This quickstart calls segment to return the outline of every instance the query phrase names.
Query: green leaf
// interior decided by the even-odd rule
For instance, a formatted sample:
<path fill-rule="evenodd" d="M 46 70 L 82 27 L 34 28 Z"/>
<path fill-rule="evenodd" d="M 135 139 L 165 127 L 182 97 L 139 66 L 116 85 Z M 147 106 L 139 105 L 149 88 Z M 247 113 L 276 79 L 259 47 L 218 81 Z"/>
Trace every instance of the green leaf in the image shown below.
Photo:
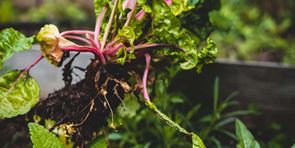
<path fill-rule="evenodd" d="M 192 141 L 192 147 L 195 148 L 205 148 L 205 146 L 202 140 L 199 136 L 192 132 L 188 132 L 187 130 L 183 128 L 178 124 L 172 120 L 166 115 L 157 109 L 157 108 L 153 103 L 149 101 L 145 101 L 145 105 L 163 121 L 168 125 L 171 127 L 184 134 L 191 137 Z"/>
<path fill-rule="evenodd" d="M 214 97 L 213 95 L 214 101 L 214 113 L 216 111 L 218 103 L 219 95 L 219 79 L 220 78 L 216 77 L 214 83 L 214 88 L 213 93 Z"/>
<path fill-rule="evenodd" d="M 200 72 L 203 66 L 203 65 L 208 64 L 210 64 L 214 62 L 217 57 L 218 51 L 218 50 L 214 42 L 209 38 L 207 38 L 207 43 L 205 47 L 204 46 L 200 52 L 199 50 L 198 57 L 199 61 L 197 67 L 197 72 Z"/>
<path fill-rule="evenodd" d="M 260 145 L 259 144 L 255 139 L 251 133 L 241 121 L 237 119 L 235 123 L 236 129 L 236 134 L 238 138 L 239 142 L 240 143 L 236 146 L 239 148 L 260 148 Z"/>
<path fill-rule="evenodd" d="M 0 79 L 0 119 L 3 118 L 9 118 L 27 113 L 32 107 L 34 107 L 39 100 L 39 94 L 40 90 L 38 85 L 37 82 L 26 73 L 21 77 L 19 77 L 21 71 L 14 70 L 9 72 L 8 72 L 1 76 Z"/>
<path fill-rule="evenodd" d="M 119 114 L 121 117 L 134 118 L 132 117 L 136 116 L 137 112 L 140 108 L 140 106 L 137 100 L 133 98 L 130 97 L 132 96 L 125 96 L 127 97 L 124 97 L 128 99 L 124 99 L 124 103 L 123 106 L 119 106 L 118 111 L 119 109 Z"/>
<path fill-rule="evenodd" d="M 2 67 L 3 63 L 11 57 L 12 57 L 13 53 L 15 52 L 19 52 L 27 50 L 31 48 L 34 41 L 34 37 L 26 38 L 24 35 L 17 31 L 11 28 L 7 28 L 9 29 L 5 29 L 0 32 L 0 68 Z"/>
<path fill-rule="evenodd" d="M 110 140 L 115 140 L 113 141 L 118 140 L 122 139 L 122 135 L 118 133 L 112 133 L 108 135 L 107 139 Z"/>
<path fill-rule="evenodd" d="M 61 148 L 65 147 L 63 145 L 58 138 L 54 134 L 50 132 L 44 127 L 35 123 L 30 123 L 28 124 L 30 135 L 31 135 L 30 137 L 33 144 L 33 148 Z"/>
<path fill-rule="evenodd" d="M 291 147 L 291 148 L 295 148 L 295 144 L 294 143 Z"/>
<path fill-rule="evenodd" d="M 193 133 L 192 134 L 192 148 L 205 148 L 206 147 L 203 142 L 201 138 L 197 135 Z"/>
<path fill-rule="evenodd" d="M 188 0 L 189 5 L 194 5 L 198 4 L 201 0 Z"/>
<path fill-rule="evenodd" d="M 107 148 L 107 142 L 105 137 L 101 136 L 95 139 L 95 140 L 91 142 L 90 148 Z"/>
<path fill-rule="evenodd" d="M 189 0 L 173 0 L 173 2 L 171 6 L 170 4 L 171 12 L 176 16 L 182 13 L 190 10 L 194 8 L 196 6 L 190 4 L 195 4 L 199 1 L 193 0 L 195 1 Z"/>
<path fill-rule="evenodd" d="M 117 32 L 119 33 L 117 34 L 116 39 L 122 39 L 124 41 L 128 41 L 131 46 L 133 46 L 133 42 L 134 42 L 136 36 L 134 30 L 134 28 L 127 26 L 125 26 Z"/>

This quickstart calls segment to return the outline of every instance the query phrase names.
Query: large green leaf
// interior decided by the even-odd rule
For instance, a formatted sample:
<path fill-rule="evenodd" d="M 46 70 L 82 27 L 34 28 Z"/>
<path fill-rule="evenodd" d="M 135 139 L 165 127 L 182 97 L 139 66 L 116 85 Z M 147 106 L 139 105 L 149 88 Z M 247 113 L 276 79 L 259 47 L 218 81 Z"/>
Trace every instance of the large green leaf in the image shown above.
<path fill-rule="evenodd" d="M 235 124 L 236 128 L 236 134 L 238 138 L 239 142 L 239 145 L 238 143 L 237 148 L 260 148 L 260 146 L 258 142 L 256 141 L 254 137 L 244 124 L 239 120 L 236 120 Z"/>
<path fill-rule="evenodd" d="M 14 70 L 8 72 L 0 77 L 0 119 L 3 118 L 9 118 L 27 113 L 39 100 L 39 94 L 40 90 L 38 85 L 37 82 L 26 73 L 21 77 L 19 78 L 21 71 Z"/>
<path fill-rule="evenodd" d="M 62 148 L 64 147 L 62 143 L 60 141 L 54 134 L 50 132 L 44 127 L 35 123 L 29 123 L 28 125 L 31 137 L 30 135 L 30 137 L 33 144 L 33 148 Z"/>
<path fill-rule="evenodd" d="M 3 63 L 7 60 L 12 56 L 14 52 L 20 52 L 31 48 L 32 44 L 34 41 L 34 37 L 26 38 L 24 35 L 17 31 L 11 28 L 7 28 L 9 29 L 5 29 L 0 32 L 0 68 L 2 67 Z"/>

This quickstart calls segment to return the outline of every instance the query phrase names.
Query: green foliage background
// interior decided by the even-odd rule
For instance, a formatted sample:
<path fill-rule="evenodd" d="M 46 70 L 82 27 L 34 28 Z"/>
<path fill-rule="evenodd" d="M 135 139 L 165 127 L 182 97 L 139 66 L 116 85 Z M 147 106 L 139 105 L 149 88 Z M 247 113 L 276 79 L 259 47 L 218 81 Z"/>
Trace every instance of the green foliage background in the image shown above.
<path fill-rule="evenodd" d="M 225 58 L 243 60 L 261 60 L 272 61 L 295 64 L 295 44 L 294 27 L 295 29 L 294 14 L 295 2 L 291 0 L 282 1 L 278 0 L 271 1 L 265 0 L 254 1 L 256 0 L 221 0 L 222 4 L 221 9 L 210 14 L 210 18 L 217 30 L 211 35 L 220 50 L 219 58 Z"/>

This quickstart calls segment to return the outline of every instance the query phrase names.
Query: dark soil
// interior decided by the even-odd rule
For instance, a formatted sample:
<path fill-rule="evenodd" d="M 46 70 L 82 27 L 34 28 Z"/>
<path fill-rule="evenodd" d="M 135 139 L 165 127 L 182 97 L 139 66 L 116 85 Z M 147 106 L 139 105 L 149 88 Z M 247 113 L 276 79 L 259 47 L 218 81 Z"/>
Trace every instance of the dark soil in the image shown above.
<path fill-rule="evenodd" d="M 99 64 L 100 63 L 94 59 L 85 71 L 85 79 L 76 84 L 70 85 L 71 75 L 65 74 L 68 77 L 64 80 L 68 80 L 66 87 L 51 94 L 44 101 L 40 102 L 26 115 L 4 120 L 0 120 L 0 131 L 1 135 L 0 142 L 0 146 L 15 147 L 30 147 L 30 143 L 27 125 L 28 122 L 34 122 L 39 116 L 40 118 L 39 124 L 45 125 L 45 120 L 51 119 L 57 123 L 49 130 L 59 129 L 63 129 L 69 137 L 67 140 L 74 142 L 74 146 L 85 147 L 87 143 L 95 138 L 95 135 L 101 134 L 100 129 L 107 125 L 108 116 L 110 112 L 116 109 L 124 97 L 124 94 L 129 92 L 132 90 L 130 86 L 127 82 L 130 76 L 126 66 L 108 64 L 107 66 Z M 12 141 L 13 145 L 8 143 Z"/>

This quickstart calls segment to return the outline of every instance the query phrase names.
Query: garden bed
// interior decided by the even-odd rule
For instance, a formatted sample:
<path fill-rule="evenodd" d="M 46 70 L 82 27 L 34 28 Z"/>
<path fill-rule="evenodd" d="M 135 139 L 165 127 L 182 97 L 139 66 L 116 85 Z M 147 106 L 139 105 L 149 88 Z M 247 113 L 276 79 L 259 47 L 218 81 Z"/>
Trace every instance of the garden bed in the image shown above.
<path fill-rule="evenodd" d="M 202 73 L 197 75 L 195 71 L 190 71 L 180 72 L 174 79 L 170 91 L 180 91 L 193 102 L 202 101 L 209 103 L 213 97 L 213 85 L 215 77 L 219 77 L 220 81 L 220 95 L 222 100 L 235 91 L 240 93 L 234 98 L 241 103 L 241 107 L 245 108 L 250 105 L 250 106 L 255 107 L 260 115 L 247 116 L 245 119 L 247 121 L 247 125 L 251 128 L 257 128 L 269 126 L 272 123 L 278 123 L 287 128 L 290 136 L 294 137 L 295 129 L 293 125 L 295 124 L 295 107 L 294 109 L 295 101 L 295 67 L 290 65 L 284 65 L 276 63 L 266 62 L 234 62 L 226 60 L 217 60 L 217 62 L 213 64 L 205 66 Z"/>

